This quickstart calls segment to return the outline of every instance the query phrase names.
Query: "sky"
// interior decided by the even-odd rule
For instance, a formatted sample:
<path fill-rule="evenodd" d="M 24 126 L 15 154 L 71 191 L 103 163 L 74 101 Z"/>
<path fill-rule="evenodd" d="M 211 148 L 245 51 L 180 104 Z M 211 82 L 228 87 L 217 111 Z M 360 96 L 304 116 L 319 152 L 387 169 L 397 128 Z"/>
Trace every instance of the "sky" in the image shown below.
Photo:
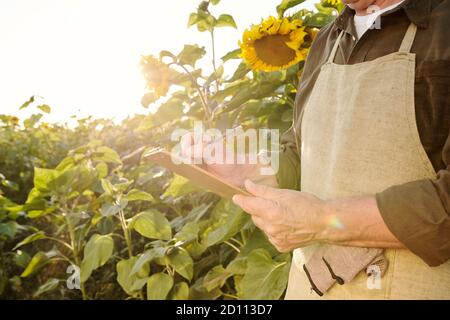
<path fill-rule="evenodd" d="M 194 28 L 187 29 L 188 15 L 195 10 L 201 0 L 0 0 L 0 114 L 12 114 L 24 117 L 34 110 L 17 110 L 31 95 L 43 97 L 42 102 L 51 106 L 53 112 L 45 117 L 45 121 L 65 121 L 74 115 L 78 117 L 90 116 L 120 120 L 137 113 L 149 113 L 139 104 L 145 87 L 138 65 L 141 55 L 158 54 L 161 50 L 180 51 L 184 44 L 198 43 L 210 51 L 210 39 L 208 34 L 199 32 Z M 239 29 L 219 28 L 216 33 L 217 58 L 238 47 L 237 43 L 244 29 L 252 23 L 257 23 L 264 17 L 275 14 L 275 7 L 281 0 L 222 0 L 220 4 L 210 8 L 213 14 L 227 13 L 233 15 Z M 207 69 L 211 63 L 205 59 L 201 66 Z M 310 9 L 312 0 L 305 3 Z"/>

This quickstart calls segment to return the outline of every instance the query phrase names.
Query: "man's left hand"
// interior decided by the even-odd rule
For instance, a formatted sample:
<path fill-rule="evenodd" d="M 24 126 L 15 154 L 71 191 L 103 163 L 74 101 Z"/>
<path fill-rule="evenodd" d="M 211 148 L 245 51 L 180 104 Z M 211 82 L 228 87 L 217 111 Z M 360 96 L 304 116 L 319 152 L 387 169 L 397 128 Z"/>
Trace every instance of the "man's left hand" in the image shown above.
<path fill-rule="evenodd" d="M 305 246 L 320 240 L 320 235 L 324 228 L 325 223 L 325 201 L 321 200 L 315 196 L 308 193 L 284 189 L 277 189 L 262 185 L 258 185 L 246 179 L 245 187 L 254 197 L 239 195 L 233 196 L 233 201 L 252 216 L 253 221 L 257 227 L 261 229 L 266 234 L 273 245 L 281 252 L 289 252 L 296 248 Z"/>

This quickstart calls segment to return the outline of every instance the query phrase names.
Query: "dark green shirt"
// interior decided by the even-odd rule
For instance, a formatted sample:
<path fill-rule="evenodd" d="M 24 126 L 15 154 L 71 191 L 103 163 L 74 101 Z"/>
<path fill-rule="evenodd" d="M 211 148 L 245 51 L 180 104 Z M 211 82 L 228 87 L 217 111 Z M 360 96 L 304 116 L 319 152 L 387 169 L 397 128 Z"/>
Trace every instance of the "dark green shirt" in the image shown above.
<path fill-rule="evenodd" d="M 397 51 L 411 21 L 418 26 L 416 37 L 411 51 L 416 54 L 415 97 L 416 120 L 422 144 L 438 175 L 436 180 L 422 180 L 391 187 L 376 195 L 377 204 L 384 220 L 391 232 L 410 250 L 431 266 L 436 266 L 450 260 L 450 1 L 428 0 L 406 0 L 398 7 L 381 15 L 381 28 L 368 30 L 358 41 L 353 22 L 354 11 L 347 7 L 341 13 L 334 22 L 321 29 L 310 50 L 304 69 L 297 93 L 293 124 L 300 135 L 302 111 L 313 88 L 321 67 L 326 61 L 341 30 L 345 31 L 334 62 L 340 64 L 352 64 L 373 60 Z M 278 176 L 279 183 L 281 188 L 299 189 L 300 170 L 299 149 L 301 137 L 295 136 L 292 127 L 282 138 L 282 154 Z"/>

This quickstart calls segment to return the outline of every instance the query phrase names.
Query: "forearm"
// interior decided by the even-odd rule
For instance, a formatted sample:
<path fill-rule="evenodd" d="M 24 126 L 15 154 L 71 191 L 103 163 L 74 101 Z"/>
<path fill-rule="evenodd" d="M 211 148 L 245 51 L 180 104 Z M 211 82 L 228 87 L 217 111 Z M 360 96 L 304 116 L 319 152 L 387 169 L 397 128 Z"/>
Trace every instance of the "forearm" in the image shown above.
<path fill-rule="evenodd" d="M 323 222 L 324 227 L 318 236 L 318 240 L 328 243 L 360 247 L 397 248 L 405 247 L 395 237 L 390 231 L 384 222 L 377 206 L 376 200 L 374 196 L 363 196 L 365 197 L 344 198 L 328 201 L 324 203 Z"/>

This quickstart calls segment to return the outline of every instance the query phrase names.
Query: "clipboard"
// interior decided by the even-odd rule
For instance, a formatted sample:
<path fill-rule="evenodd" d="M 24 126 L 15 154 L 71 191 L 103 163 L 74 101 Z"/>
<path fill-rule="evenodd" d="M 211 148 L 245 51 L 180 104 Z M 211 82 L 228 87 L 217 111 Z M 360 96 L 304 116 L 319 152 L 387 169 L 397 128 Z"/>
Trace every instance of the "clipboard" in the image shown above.
<path fill-rule="evenodd" d="M 179 164 L 175 164 L 172 160 L 172 154 L 163 148 L 156 148 L 145 152 L 142 156 L 143 159 L 153 162 L 170 170 L 171 171 L 184 177 L 201 187 L 219 195 L 227 199 L 231 199 L 234 195 L 238 194 L 248 196 L 252 196 L 250 193 L 240 188 L 226 182 L 197 165 L 183 163 L 180 157 L 179 159 Z"/>

